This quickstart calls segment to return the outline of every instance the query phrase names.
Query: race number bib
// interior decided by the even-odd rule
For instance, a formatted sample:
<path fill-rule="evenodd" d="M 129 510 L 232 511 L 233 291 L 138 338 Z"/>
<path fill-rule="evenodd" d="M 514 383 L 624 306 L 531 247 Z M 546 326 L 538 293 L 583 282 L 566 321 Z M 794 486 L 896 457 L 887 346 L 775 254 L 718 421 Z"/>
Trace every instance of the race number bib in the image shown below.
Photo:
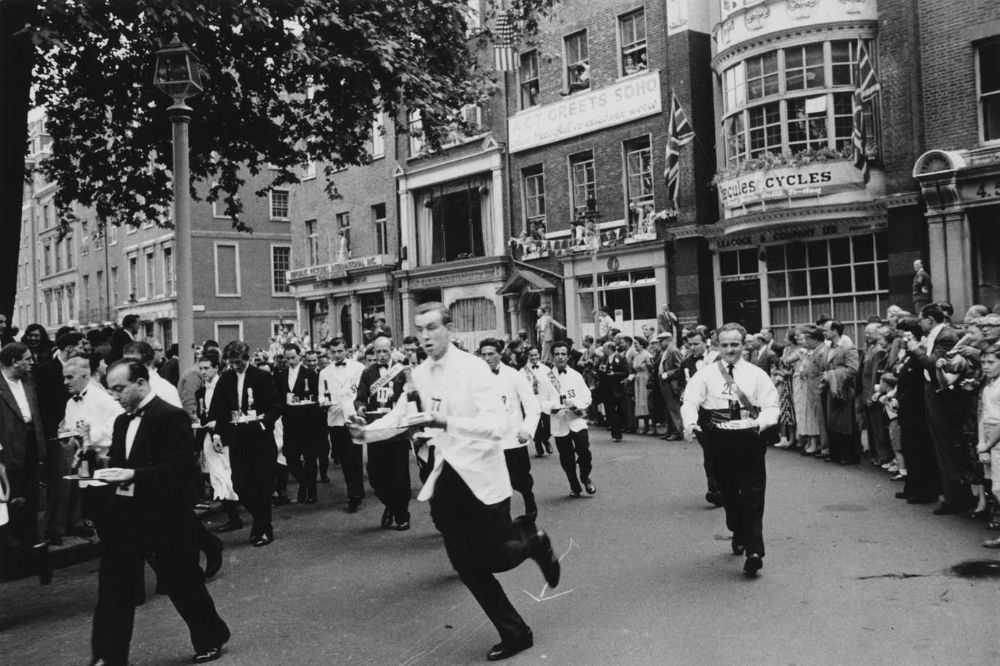
<path fill-rule="evenodd" d="M 387 385 L 388 386 L 383 386 L 377 389 L 376 394 L 376 400 L 381 404 L 387 404 L 391 400 L 393 393 L 392 387 Z"/>

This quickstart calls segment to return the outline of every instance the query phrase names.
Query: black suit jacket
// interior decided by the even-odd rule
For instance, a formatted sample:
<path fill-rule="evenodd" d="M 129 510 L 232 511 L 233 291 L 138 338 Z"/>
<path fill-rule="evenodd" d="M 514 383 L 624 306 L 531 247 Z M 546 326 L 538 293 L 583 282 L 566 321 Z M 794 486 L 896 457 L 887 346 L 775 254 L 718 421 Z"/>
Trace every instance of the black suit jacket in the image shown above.
<path fill-rule="evenodd" d="M 37 460 L 44 460 L 46 451 L 46 442 L 34 383 L 30 377 L 22 380 L 32 417 L 31 423 L 25 423 L 15 398 L 5 379 L 0 376 L 0 444 L 4 445 L 0 453 L 0 462 L 13 471 L 23 470 L 24 466 L 26 447 L 30 434 L 34 433 Z"/>
<path fill-rule="evenodd" d="M 364 407 L 366 411 L 370 412 L 380 406 L 378 396 L 372 393 L 372 385 L 380 379 L 379 365 L 375 362 L 363 371 L 359 384 L 355 402 L 356 407 Z M 406 374 L 405 370 L 399 372 L 386 387 L 390 391 L 389 398 L 384 405 L 392 409 L 405 390 Z M 392 372 L 392 366 L 388 369 Z"/>
<path fill-rule="evenodd" d="M 598 367 L 599 379 L 602 390 L 606 396 L 625 397 L 626 389 L 622 382 L 631 373 L 624 353 L 615 352 L 610 358 L 606 357 L 602 358 Z"/>
<path fill-rule="evenodd" d="M 957 330 L 947 325 L 941 329 L 936 337 L 930 354 L 926 353 L 923 341 L 918 349 L 909 353 L 916 365 L 927 371 L 931 379 L 931 383 L 935 389 L 940 388 L 936 371 L 936 364 L 937 360 L 945 357 L 947 353 L 955 346 L 961 336 Z M 966 392 L 958 391 L 949 391 L 939 395 L 944 398 L 951 397 L 945 394 L 960 394 Z"/>
<path fill-rule="evenodd" d="M 114 331 L 111 340 L 111 350 L 106 359 L 108 365 L 123 357 L 123 351 L 125 346 L 134 341 L 130 333 L 124 329 L 119 328 Z"/>
<path fill-rule="evenodd" d="M 134 496 L 130 498 L 120 498 L 122 502 L 134 502 L 137 508 L 156 515 L 189 518 L 196 501 L 200 475 L 193 443 L 193 436 L 190 417 L 186 411 L 174 407 L 155 396 L 141 412 L 140 422 L 131 450 L 127 456 L 125 450 L 126 433 L 131 420 L 128 415 L 122 414 L 115 420 L 109 456 L 109 466 L 135 469 Z"/>
<path fill-rule="evenodd" d="M 275 400 L 282 416 L 285 428 L 309 427 L 318 428 L 322 425 L 320 418 L 321 411 L 317 405 L 309 406 L 289 406 L 288 401 L 288 392 L 292 393 L 297 399 L 314 401 L 318 400 L 318 373 L 300 364 L 297 378 L 290 392 L 288 385 L 288 368 L 280 370 L 275 374 L 274 383 L 274 390 Z"/>
<path fill-rule="evenodd" d="M 70 393 L 66 390 L 63 379 L 63 365 L 58 359 L 50 357 L 38 362 L 32 372 L 32 376 L 35 381 L 38 394 L 43 397 L 43 401 L 39 404 L 40 416 L 44 434 L 46 438 L 53 438 L 57 436 L 59 423 L 64 419 L 66 404 L 70 397 Z"/>
<path fill-rule="evenodd" d="M 235 370 L 226 370 L 219 378 L 212 404 L 209 408 L 209 420 L 217 421 L 216 430 L 225 440 L 237 430 L 231 423 L 231 412 L 236 411 L 246 411 L 243 407 L 250 408 L 248 388 L 253 391 L 253 408 L 263 419 L 263 424 L 268 431 L 273 430 L 274 423 L 281 416 L 279 407 L 276 403 L 274 393 L 274 383 L 270 374 L 251 365 L 247 367 L 241 400 L 237 400 L 236 391 L 238 384 Z"/>

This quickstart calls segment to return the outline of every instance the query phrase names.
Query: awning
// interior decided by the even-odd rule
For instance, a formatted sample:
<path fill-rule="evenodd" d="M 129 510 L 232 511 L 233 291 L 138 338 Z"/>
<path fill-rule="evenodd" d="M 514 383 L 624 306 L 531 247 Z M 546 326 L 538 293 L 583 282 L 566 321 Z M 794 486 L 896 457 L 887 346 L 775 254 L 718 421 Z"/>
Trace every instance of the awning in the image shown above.
<path fill-rule="evenodd" d="M 524 291 L 531 293 L 537 293 L 557 290 L 556 284 L 542 276 L 532 271 L 523 269 L 515 269 L 502 287 L 496 292 L 500 295 L 505 295 L 518 294 Z"/>

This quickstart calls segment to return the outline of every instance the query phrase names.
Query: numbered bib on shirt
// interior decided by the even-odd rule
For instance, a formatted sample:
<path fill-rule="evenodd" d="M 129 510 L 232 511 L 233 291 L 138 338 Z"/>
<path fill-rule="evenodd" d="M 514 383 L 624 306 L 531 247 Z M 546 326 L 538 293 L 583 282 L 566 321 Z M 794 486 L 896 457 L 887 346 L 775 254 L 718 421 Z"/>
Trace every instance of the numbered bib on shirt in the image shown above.
<path fill-rule="evenodd" d="M 386 385 L 377 389 L 375 396 L 377 401 L 381 404 L 386 404 L 391 400 L 393 393 L 393 389 L 390 385 Z"/>
<path fill-rule="evenodd" d="M 121 484 L 116 487 L 115 492 L 116 496 L 127 497 L 134 497 L 135 492 L 135 488 L 134 483 L 130 483 L 126 484 Z"/>

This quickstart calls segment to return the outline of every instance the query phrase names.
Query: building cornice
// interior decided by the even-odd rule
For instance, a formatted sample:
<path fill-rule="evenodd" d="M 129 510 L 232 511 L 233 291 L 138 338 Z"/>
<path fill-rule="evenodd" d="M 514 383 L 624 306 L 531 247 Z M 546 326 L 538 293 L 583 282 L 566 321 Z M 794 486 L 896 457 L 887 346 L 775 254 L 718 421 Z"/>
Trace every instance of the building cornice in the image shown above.
<path fill-rule="evenodd" d="M 877 32 L 877 22 L 868 20 L 852 20 L 820 24 L 808 25 L 790 28 L 762 35 L 738 43 L 720 52 L 711 59 L 712 69 L 719 73 L 733 60 L 742 60 L 764 51 L 768 51 L 798 42 L 815 42 L 818 38 L 823 41 L 834 39 L 841 37 L 852 39 L 862 38 L 871 39 L 875 37 Z"/>

